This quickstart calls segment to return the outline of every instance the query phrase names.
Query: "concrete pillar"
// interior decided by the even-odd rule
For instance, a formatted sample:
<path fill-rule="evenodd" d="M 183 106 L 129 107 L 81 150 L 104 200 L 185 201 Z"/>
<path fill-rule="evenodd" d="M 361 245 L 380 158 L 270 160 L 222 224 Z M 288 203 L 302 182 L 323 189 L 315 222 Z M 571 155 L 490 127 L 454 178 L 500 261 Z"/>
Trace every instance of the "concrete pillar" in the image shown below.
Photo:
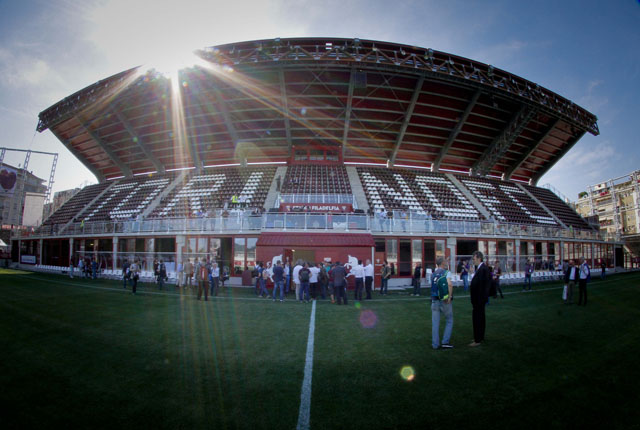
<path fill-rule="evenodd" d="M 457 239 L 453 237 L 448 237 L 446 243 L 447 249 L 448 247 L 450 251 L 450 255 L 449 266 L 452 273 L 455 273 L 456 265 L 456 257 Z"/>
<path fill-rule="evenodd" d="M 182 251 L 186 243 L 186 239 L 184 235 L 177 235 L 176 238 L 176 269 L 179 263 L 181 263 L 183 258 Z"/>
<path fill-rule="evenodd" d="M 515 239 L 515 248 L 516 268 L 516 273 L 520 272 L 520 239 Z"/>
<path fill-rule="evenodd" d="M 112 256 L 113 261 L 112 268 L 115 271 L 117 268 L 118 247 L 118 237 L 114 237 L 113 239 Z"/>

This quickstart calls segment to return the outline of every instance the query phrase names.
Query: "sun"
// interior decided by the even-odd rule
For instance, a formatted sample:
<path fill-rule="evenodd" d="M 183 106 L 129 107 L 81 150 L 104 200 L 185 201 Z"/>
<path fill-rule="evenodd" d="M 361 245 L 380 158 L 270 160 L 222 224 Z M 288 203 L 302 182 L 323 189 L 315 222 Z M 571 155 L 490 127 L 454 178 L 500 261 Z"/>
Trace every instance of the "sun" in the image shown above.
<path fill-rule="evenodd" d="M 177 77 L 178 71 L 196 66 L 205 66 L 206 62 L 194 53 L 196 52 L 188 50 L 180 51 L 167 52 L 162 55 L 157 55 L 150 59 L 143 65 L 143 69 L 152 70 L 152 69 L 160 73 L 170 79 Z"/>

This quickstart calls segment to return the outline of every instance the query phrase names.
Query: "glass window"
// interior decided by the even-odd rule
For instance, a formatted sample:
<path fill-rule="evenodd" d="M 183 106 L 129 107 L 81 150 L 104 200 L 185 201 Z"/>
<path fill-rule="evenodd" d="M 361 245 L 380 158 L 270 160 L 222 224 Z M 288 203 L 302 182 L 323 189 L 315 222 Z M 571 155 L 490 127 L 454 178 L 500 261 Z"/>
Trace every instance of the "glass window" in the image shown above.
<path fill-rule="evenodd" d="M 187 253 L 192 254 L 190 253 L 195 253 L 197 249 L 197 238 L 190 238 L 186 240 L 187 244 Z"/>
<path fill-rule="evenodd" d="M 255 266 L 256 262 L 256 248 L 257 238 L 247 238 L 246 254 L 247 264 L 250 268 L 251 267 Z"/>
<path fill-rule="evenodd" d="M 397 264 L 397 239 L 388 239 L 386 242 L 387 260 L 390 264 L 392 262 Z"/>
<path fill-rule="evenodd" d="M 436 240 L 435 243 L 435 252 L 436 262 L 440 257 L 445 258 L 445 240 Z"/>
<path fill-rule="evenodd" d="M 209 241 L 209 253 L 211 256 L 211 258 L 217 261 L 220 257 L 221 253 L 221 239 L 219 238 L 210 238 Z"/>
<path fill-rule="evenodd" d="M 417 263 L 422 263 L 422 242 L 421 238 L 416 240 L 412 240 L 412 261 L 414 268 Z"/>
<path fill-rule="evenodd" d="M 206 238 L 198 238 L 197 243 L 197 252 L 200 254 L 207 254 L 208 250 L 208 239 Z"/>
<path fill-rule="evenodd" d="M 234 273 L 241 273 L 244 268 L 245 264 L 245 238 L 234 238 Z"/>

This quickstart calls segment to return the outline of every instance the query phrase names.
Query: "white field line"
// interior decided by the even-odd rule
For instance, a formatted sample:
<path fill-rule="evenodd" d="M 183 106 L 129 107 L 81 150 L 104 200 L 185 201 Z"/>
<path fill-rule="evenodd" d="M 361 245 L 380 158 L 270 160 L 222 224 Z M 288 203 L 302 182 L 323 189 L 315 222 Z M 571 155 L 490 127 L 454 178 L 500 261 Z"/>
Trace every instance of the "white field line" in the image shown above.
<path fill-rule="evenodd" d="M 295 429 L 300 430 L 308 430 L 310 425 L 310 411 L 311 403 L 312 381 L 313 358 L 314 348 L 315 318 L 316 306 L 316 302 L 314 299 L 310 318 L 308 339 L 303 381 L 301 394 L 301 398 L 297 428 Z"/>

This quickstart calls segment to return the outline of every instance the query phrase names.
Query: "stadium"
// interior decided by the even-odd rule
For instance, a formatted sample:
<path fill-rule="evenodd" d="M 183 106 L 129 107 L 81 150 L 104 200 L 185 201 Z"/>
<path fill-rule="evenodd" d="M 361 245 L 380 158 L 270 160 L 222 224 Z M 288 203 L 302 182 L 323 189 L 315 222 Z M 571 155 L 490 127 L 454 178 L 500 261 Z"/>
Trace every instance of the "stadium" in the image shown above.
<path fill-rule="evenodd" d="M 12 270 L 0 269 L 0 338 L 5 355 L 0 370 L 5 427 L 176 428 L 482 428 L 606 426 L 625 429 L 637 425 L 638 322 L 637 274 L 620 238 L 602 233 L 548 188 L 538 186 L 539 179 L 587 133 L 598 135 L 597 117 L 560 95 L 494 66 L 430 49 L 362 39 L 300 38 L 241 42 L 198 50 L 196 65 L 168 74 L 140 67 L 126 70 L 80 90 L 39 113 L 38 131 L 50 130 L 98 179 L 98 184 L 85 186 L 35 229 L 13 232 L 11 252 Z M 432 349 L 432 321 L 429 296 L 410 297 L 407 286 L 417 265 L 430 271 L 441 256 L 454 267 L 477 249 L 502 266 L 504 298 L 490 297 L 487 309 L 487 337 L 480 348 L 465 347 L 472 336 L 470 296 L 455 272 L 453 350 Z M 283 303 L 257 297 L 252 285 L 250 270 L 259 262 L 286 260 L 355 263 L 369 258 L 375 266 L 374 298 L 338 306 L 325 299 L 301 305 L 289 294 Z M 229 283 L 206 302 L 197 300 L 191 289 L 154 286 L 153 260 L 163 259 L 170 283 L 177 281 L 179 263 L 203 258 L 229 271 Z M 584 257 L 592 267 L 588 306 L 566 306 L 562 303 L 562 262 Z M 123 265 L 134 258 L 142 260 L 142 285 L 135 296 L 122 278 Z M 98 280 L 69 275 L 80 261 L 97 260 Z M 381 264 L 386 260 L 395 267 L 387 297 L 379 294 Z M 535 267 L 532 291 L 521 291 L 526 267 Z"/>
<path fill-rule="evenodd" d="M 147 272 L 154 258 L 163 257 L 174 279 L 178 261 L 204 257 L 228 268 L 236 284 L 244 268 L 281 257 L 319 261 L 370 259 L 380 266 L 385 259 L 397 267 L 396 283 L 402 283 L 418 262 L 431 268 L 439 255 L 454 261 L 478 248 L 492 259 L 500 259 L 510 276 L 521 277 L 526 260 L 534 260 L 541 276 L 562 261 L 585 256 L 595 267 L 603 261 L 610 267 L 625 265 L 622 243 L 608 242 L 550 190 L 535 184 L 586 133 L 599 134 L 595 115 L 541 86 L 489 65 L 430 49 L 360 39 L 308 38 L 252 41 L 213 47 L 198 51 L 198 64 L 167 76 L 153 70 L 131 69 L 90 85 L 40 113 L 38 131 L 50 130 L 100 181 L 84 189 L 46 220 L 36 233 L 23 234 L 13 248 L 13 262 L 36 261 L 37 267 L 58 270 L 81 258 L 98 258 L 103 275 L 117 274 L 124 261 L 138 255 Z"/>

